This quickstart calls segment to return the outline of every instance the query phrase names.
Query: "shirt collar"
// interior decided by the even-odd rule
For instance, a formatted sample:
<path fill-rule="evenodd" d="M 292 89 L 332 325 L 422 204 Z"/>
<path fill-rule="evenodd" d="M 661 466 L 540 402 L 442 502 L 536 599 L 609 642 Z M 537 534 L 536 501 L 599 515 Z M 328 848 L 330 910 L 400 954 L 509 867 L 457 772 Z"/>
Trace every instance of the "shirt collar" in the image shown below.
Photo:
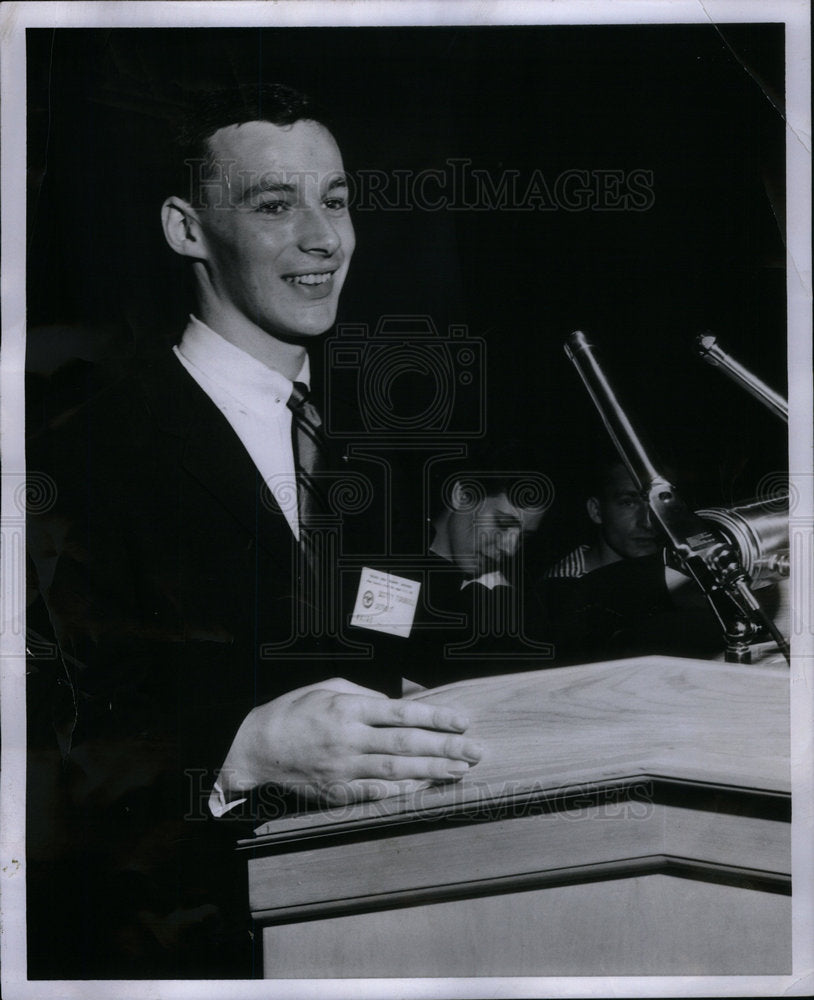
<path fill-rule="evenodd" d="M 491 590 L 498 586 L 510 586 L 509 582 L 501 571 L 496 570 L 483 574 L 479 577 L 465 580 L 461 585 L 461 591 L 471 584 L 477 584 Z"/>
<path fill-rule="evenodd" d="M 188 323 L 177 349 L 185 360 L 200 370 L 213 382 L 238 399 L 247 399 L 271 393 L 283 402 L 287 402 L 293 383 L 279 372 L 270 368 L 227 340 L 195 316 L 190 314 Z M 303 383 L 310 388 L 310 365 L 307 352 L 304 361 L 295 381 Z"/>

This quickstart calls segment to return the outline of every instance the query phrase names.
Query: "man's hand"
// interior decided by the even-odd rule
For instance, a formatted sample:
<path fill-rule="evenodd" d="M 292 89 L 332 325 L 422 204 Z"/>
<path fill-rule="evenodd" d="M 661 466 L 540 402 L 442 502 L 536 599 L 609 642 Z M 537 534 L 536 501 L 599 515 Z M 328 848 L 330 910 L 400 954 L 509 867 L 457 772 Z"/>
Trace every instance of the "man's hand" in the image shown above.
<path fill-rule="evenodd" d="M 481 747 L 462 736 L 469 722 L 450 708 L 392 699 L 343 679 L 334 679 L 292 691 L 251 711 L 240 726 L 221 770 L 219 783 L 227 799 L 269 782 L 305 793 L 310 799 L 331 805 L 385 797 L 424 783 L 459 780 L 481 758 Z"/>

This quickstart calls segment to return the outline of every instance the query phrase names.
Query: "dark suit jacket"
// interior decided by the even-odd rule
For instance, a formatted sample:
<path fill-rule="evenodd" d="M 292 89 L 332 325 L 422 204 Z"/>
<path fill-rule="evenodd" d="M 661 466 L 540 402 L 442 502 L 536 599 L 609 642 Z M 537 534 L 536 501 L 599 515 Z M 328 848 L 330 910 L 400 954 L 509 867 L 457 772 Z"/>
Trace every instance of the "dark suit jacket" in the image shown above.
<path fill-rule="evenodd" d="M 325 594 L 333 615 L 317 623 L 297 584 L 299 547 L 244 448 L 221 413 L 169 353 L 101 393 L 63 424 L 29 443 L 28 470 L 49 475 L 56 491 L 53 506 L 47 497 L 29 508 L 28 533 L 34 602 L 28 618 L 35 634 L 29 691 L 32 761 L 44 761 L 42 775 L 33 767 L 29 799 L 35 924 L 37 900 L 43 905 L 43 928 L 34 928 L 32 946 L 48 921 L 54 887 L 66 878 L 64 892 L 83 915 L 64 949 L 49 941 L 38 958 L 46 975 L 235 975 L 226 928 L 228 906 L 212 887 L 219 875 L 242 890 L 233 910 L 239 937 L 248 940 L 242 870 L 236 877 L 227 860 L 237 832 L 212 822 L 206 807 L 209 787 L 239 724 L 251 708 L 293 688 L 338 675 L 390 694 L 398 693 L 399 675 L 344 636 L 342 580 L 352 589 L 353 573 L 329 573 Z M 325 531 L 339 551 L 358 543 L 365 512 L 355 518 L 346 506 Z M 57 952 L 67 968 L 53 966 Z"/>
<path fill-rule="evenodd" d="M 488 676 L 542 668 L 553 663 L 552 649 L 547 642 L 548 624 L 535 607 L 529 607 L 521 580 L 514 587 L 500 586 L 490 589 L 475 581 L 462 588 L 465 577 L 455 565 L 440 557 L 433 555 L 424 559 L 420 572 L 405 571 L 404 575 L 422 582 L 411 635 L 408 640 L 396 639 L 392 640 L 393 656 L 400 654 L 401 671 L 404 676 L 427 687 L 434 687 L 473 677 Z"/>
<path fill-rule="evenodd" d="M 552 578 L 539 580 L 535 593 L 540 602 L 548 608 L 558 658 L 562 663 L 583 662 L 653 654 L 699 657 L 713 657 L 722 650 L 723 639 L 720 627 L 707 605 L 685 609 L 675 607 L 670 598 L 665 580 L 663 553 L 621 560 L 577 578 Z"/>

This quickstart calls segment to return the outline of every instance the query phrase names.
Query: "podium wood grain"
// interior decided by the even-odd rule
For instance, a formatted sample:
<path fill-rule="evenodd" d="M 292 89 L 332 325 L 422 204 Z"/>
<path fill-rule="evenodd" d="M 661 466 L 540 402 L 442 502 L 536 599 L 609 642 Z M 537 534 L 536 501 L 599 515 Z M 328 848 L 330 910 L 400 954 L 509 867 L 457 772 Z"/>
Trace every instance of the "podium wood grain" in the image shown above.
<path fill-rule="evenodd" d="M 788 678 L 782 669 L 653 657 L 474 680 L 420 694 L 421 701 L 455 706 L 471 717 L 470 733 L 487 749 L 483 759 L 460 784 L 422 789 L 383 801 L 283 817 L 266 824 L 247 842 L 252 914 L 264 929 L 266 976 L 364 976 L 780 973 L 790 966 Z"/>

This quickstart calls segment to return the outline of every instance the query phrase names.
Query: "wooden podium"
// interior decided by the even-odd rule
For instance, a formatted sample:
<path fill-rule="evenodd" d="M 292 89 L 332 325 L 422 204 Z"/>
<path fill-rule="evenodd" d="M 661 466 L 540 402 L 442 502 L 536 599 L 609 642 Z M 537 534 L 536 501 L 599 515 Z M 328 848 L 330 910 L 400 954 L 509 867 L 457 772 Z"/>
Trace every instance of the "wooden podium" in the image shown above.
<path fill-rule="evenodd" d="M 485 757 L 460 784 L 434 787 L 382 801 L 285 817 L 266 824 L 239 847 L 248 855 L 251 912 L 262 931 L 266 978 L 779 974 L 791 972 L 789 711 L 787 667 L 741 666 L 664 657 L 649 657 L 474 680 L 425 692 L 421 700 L 458 706 L 473 720 L 469 733 L 486 747 Z"/>

